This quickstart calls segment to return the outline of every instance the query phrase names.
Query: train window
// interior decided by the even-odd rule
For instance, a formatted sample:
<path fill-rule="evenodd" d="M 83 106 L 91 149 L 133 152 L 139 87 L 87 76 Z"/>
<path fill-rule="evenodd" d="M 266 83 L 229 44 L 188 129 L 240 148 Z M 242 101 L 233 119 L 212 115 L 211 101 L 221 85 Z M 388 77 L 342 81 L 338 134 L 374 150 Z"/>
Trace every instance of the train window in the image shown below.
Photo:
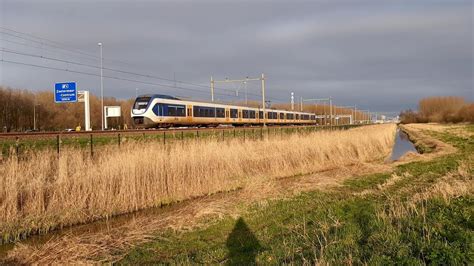
<path fill-rule="evenodd" d="M 284 119 L 284 113 L 280 113 L 280 115 L 279 113 L 280 119 Z"/>
<path fill-rule="evenodd" d="M 243 118 L 249 118 L 249 110 L 242 110 L 242 114 Z"/>
<path fill-rule="evenodd" d="M 162 106 L 161 108 L 160 104 L 155 104 L 152 110 L 156 116 L 162 116 Z"/>
<path fill-rule="evenodd" d="M 166 115 L 171 116 L 185 116 L 185 105 L 164 105 L 163 108 L 165 117 Z M 166 111 L 167 108 L 167 113 Z"/>
<path fill-rule="evenodd" d="M 311 119 L 310 117 L 311 120 L 315 120 L 315 115 L 311 115 Z"/>
<path fill-rule="evenodd" d="M 247 111 L 249 112 L 249 118 L 255 119 L 256 117 L 256 111 L 252 110 Z"/>
<path fill-rule="evenodd" d="M 223 108 L 215 108 L 216 112 L 216 117 L 220 117 L 221 118 L 225 117 L 225 109 Z"/>
<path fill-rule="evenodd" d="M 138 97 L 135 102 L 134 105 L 133 109 L 141 110 L 142 109 L 146 109 L 148 106 L 149 102 L 151 98 L 152 97 Z"/>
<path fill-rule="evenodd" d="M 153 108 L 153 112 L 158 116 L 182 116 L 182 117 L 186 116 L 186 112 L 185 105 L 178 105 L 166 104 L 158 103 L 160 104 L 156 104 Z"/>
<path fill-rule="evenodd" d="M 238 116 L 238 109 L 230 109 L 230 117 L 233 118 L 237 118 Z"/>
<path fill-rule="evenodd" d="M 193 111 L 194 117 L 215 117 L 216 113 L 216 108 L 212 107 L 198 106 L 193 106 Z M 225 116 L 225 112 L 223 110 L 223 115 Z M 222 108 L 217 108 L 220 109 L 225 110 Z"/>
<path fill-rule="evenodd" d="M 259 111 L 259 113 L 258 117 L 261 119 L 263 119 L 263 111 Z"/>
<path fill-rule="evenodd" d="M 299 114 L 296 114 L 296 120 L 299 120 Z"/>

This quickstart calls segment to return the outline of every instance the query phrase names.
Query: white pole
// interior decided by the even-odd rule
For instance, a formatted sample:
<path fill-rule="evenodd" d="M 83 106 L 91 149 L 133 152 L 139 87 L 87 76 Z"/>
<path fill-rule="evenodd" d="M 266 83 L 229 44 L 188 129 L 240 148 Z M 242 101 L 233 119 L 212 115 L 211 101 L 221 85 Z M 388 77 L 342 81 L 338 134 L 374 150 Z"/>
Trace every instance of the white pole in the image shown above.
<path fill-rule="evenodd" d="M 98 44 L 100 48 L 100 66 L 101 84 L 101 104 L 102 114 L 101 116 L 102 130 L 104 130 L 104 106 L 103 89 L 103 46 L 101 42 L 98 43 Z"/>
<path fill-rule="evenodd" d="M 211 82 L 210 80 L 211 84 L 211 101 L 214 102 L 214 81 L 212 75 L 211 77 Z"/>
<path fill-rule="evenodd" d="M 248 106 L 248 102 L 247 89 L 247 79 L 248 79 L 247 77 L 244 86 L 245 84 L 245 105 Z"/>
<path fill-rule="evenodd" d="M 34 127 L 33 129 L 35 132 L 36 128 L 36 110 L 35 112 L 36 107 L 36 103 L 34 103 Z"/>
<path fill-rule="evenodd" d="M 300 110 L 302 113 L 303 109 L 303 97 L 300 97 Z"/>
<path fill-rule="evenodd" d="M 107 123 L 107 107 L 104 107 L 104 111 L 105 115 L 104 120 L 105 128 L 107 129 L 108 128 Z"/>
<path fill-rule="evenodd" d="M 354 124 L 357 123 L 357 108 L 355 104 L 354 107 Z"/>
<path fill-rule="evenodd" d="M 294 92 L 291 92 L 291 109 L 293 112 L 294 108 Z"/>
<path fill-rule="evenodd" d="M 89 95 L 89 91 L 85 91 L 83 92 L 84 96 L 84 102 L 85 126 L 85 130 L 87 131 L 91 131 L 90 120 L 90 108 Z"/>
<path fill-rule="evenodd" d="M 333 125 L 333 116 L 332 99 L 333 98 L 329 97 L 330 111 L 330 124 L 332 128 Z"/>
<path fill-rule="evenodd" d="M 262 98 L 263 114 L 263 124 L 264 128 L 266 126 L 265 119 L 265 113 L 266 109 L 265 102 L 265 78 L 263 73 L 262 72 L 261 78 L 262 94 Z"/>

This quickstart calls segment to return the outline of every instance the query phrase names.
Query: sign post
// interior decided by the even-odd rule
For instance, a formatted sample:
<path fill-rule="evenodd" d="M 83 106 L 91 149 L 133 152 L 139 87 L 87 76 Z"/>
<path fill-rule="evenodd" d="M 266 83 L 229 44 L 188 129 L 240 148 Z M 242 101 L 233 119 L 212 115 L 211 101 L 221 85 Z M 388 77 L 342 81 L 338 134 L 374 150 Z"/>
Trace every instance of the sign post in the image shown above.
<path fill-rule="evenodd" d="M 89 91 L 77 91 L 77 87 L 76 82 L 64 82 L 60 83 L 56 83 L 54 91 L 54 99 L 55 103 L 65 103 L 84 102 L 85 116 L 85 131 L 91 131 L 90 120 L 90 110 L 89 95 Z"/>
<path fill-rule="evenodd" d="M 85 124 L 84 122 L 85 129 L 86 131 L 90 131 L 92 130 L 90 124 L 90 108 L 89 95 L 89 91 L 78 91 L 78 97 L 79 95 L 78 101 L 80 102 L 84 102 L 84 106 Z"/>
<path fill-rule="evenodd" d="M 76 82 L 65 82 L 61 83 L 56 83 L 55 85 L 55 89 L 54 94 L 56 103 L 64 103 L 77 102 L 77 93 Z"/>

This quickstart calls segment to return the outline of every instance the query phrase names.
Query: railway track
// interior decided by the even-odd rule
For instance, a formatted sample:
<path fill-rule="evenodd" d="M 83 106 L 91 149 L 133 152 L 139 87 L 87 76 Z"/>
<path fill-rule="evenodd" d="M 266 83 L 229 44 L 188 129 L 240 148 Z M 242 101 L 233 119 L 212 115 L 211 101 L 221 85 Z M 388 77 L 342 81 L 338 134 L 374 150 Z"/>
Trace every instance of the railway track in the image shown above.
<path fill-rule="evenodd" d="M 30 132 L 20 132 L 0 133 L 0 139 L 32 138 L 51 137 L 59 135 L 66 137 L 73 137 L 89 135 L 100 136 L 123 134 L 131 135 L 138 134 L 159 134 L 164 132 L 169 133 L 182 132 L 193 131 L 191 132 L 200 131 L 221 131 L 244 130 L 259 129 L 264 127 L 258 126 L 244 126 L 242 127 L 225 127 L 203 128 L 192 127 L 186 128 L 178 128 L 156 129 L 141 129 L 119 130 L 93 131 L 74 131 L 70 132 L 62 131 Z M 323 129 L 324 128 L 330 128 L 330 126 L 301 125 L 300 125 L 291 125 L 287 126 L 269 126 L 265 128 L 303 128 L 314 127 Z M 334 128 L 338 128 L 351 127 L 355 125 L 342 125 L 340 126 L 333 126 Z"/>

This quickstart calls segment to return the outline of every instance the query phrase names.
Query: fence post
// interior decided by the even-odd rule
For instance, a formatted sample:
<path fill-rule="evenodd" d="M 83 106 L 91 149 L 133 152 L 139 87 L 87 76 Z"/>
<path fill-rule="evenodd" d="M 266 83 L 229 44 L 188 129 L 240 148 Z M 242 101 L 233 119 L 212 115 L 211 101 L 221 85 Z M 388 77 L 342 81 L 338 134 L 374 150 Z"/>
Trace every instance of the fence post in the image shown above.
<path fill-rule="evenodd" d="M 16 155 L 18 158 L 19 154 L 19 138 L 17 135 L 15 145 Z"/>
<path fill-rule="evenodd" d="M 184 131 L 181 131 L 181 140 L 184 140 Z"/>
<path fill-rule="evenodd" d="M 119 132 L 118 134 L 118 144 L 119 148 L 121 144 L 121 136 Z"/>
<path fill-rule="evenodd" d="M 164 131 L 163 134 L 163 144 L 166 144 L 166 131 Z"/>
<path fill-rule="evenodd" d="M 235 139 L 236 135 L 236 131 L 234 127 L 233 132 L 233 136 Z"/>
<path fill-rule="evenodd" d="M 60 152 L 60 137 L 58 134 L 56 140 L 57 150 L 57 154 L 61 153 Z"/>
<path fill-rule="evenodd" d="M 222 132 L 222 141 L 226 140 L 225 139 L 225 129 L 223 129 Z"/>
<path fill-rule="evenodd" d="M 196 137 L 199 138 L 199 130 L 196 130 Z"/>
<path fill-rule="evenodd" d="M 260 131 L 261 139 L 262 141 L 263 139 L 263 128 L 262 126 Z"/>
<path fill-rule="evenodd" d="M 90 149 L 91 157 L 93 157 L 93 134 L 90 134 Z"/>
<path fill-rule="evenodd" d="M 243 139 L 245 143 L 246 135 L 246 131 L 244 127 L 243 132 Z"/>

